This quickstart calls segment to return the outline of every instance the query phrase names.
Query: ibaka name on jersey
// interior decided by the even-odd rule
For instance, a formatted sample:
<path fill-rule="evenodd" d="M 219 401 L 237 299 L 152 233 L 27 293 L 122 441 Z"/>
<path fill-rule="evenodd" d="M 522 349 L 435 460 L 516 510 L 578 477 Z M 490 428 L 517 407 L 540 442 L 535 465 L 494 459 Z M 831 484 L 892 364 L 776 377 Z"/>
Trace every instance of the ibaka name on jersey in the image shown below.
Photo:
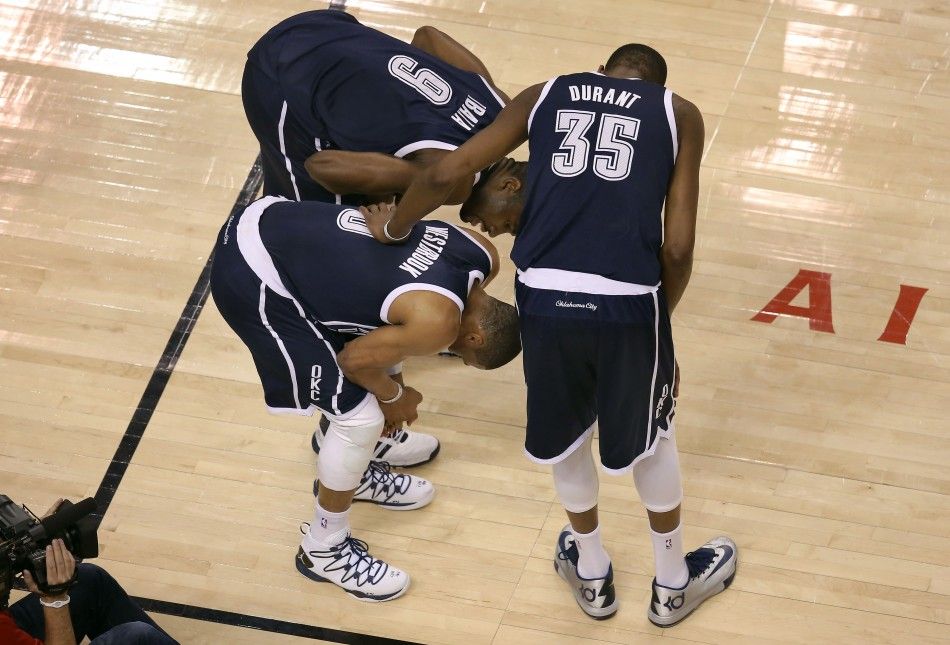
<path fill-rule="evenodd" d="M 400 264 L 399 268 L 407 272 L 414 278 L 418 278 L 434 264 L 440 257 L 448 238 L 448 229 L 434 226 L 426 226 L 426 231 L 416 248 L 405 261 Z"/>
<path fill-rule="evenodd" d="M 466 98 L 462 105 L 450 118 L 467 131 L 472 131 L 473 128 L 479 124 L 480 117 L 484 115 L 487 111 L 487 107 L 469 95 Z"/>

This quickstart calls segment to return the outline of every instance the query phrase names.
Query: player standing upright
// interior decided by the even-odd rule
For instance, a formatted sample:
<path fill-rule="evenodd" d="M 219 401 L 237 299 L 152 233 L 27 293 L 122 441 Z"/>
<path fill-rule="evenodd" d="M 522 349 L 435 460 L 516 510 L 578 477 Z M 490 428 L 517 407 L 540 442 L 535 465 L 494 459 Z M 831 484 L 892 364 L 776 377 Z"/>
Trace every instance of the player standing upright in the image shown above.
<path fill-rule="evenodd" d="M 516 289 L 524 349 L 524 370 L 528 389 L 526 451 L 533 461 L 552 465 L 555 487 L 571 523 L 559 534 L 554 567 L 569 585 L 579 606 L 590 616 L 604 619 L 618 610 L 611 561 L 601 541 L 597 511 L 598 479 L 591 448 L 595 421 L 600 429 L 600 464 L 611 474 L 631 472 L 649 516 L 656 569 L 648 618 L 660 627 L 674 624 L 733 581 L 738 553 L 732 539 L 719 536 L 684 557 L 680 527 L 681 479 L 672 421 L 677 382 L 669 315 L 682 296 L 691 273 L 698 194 L 698 176 L 704 140 L 703 120 L 696 106 L 665 89 L 666 63 L 657 51 L 641 44 L 620 47 L 597 73 L 580 73 L 557 77 L 523 91 L 488 128 L 425 173 L 405 194 L 394 216 L 371 213 L 367 221 L 377 240 L 391 242 L 438 205 L 459 177 L 500 158 L 528 139 L 531 157 L 527 165 L 506 160 L 494 166 L 467 208 L 466 219 L 479 222 L 494 235 L 505 230 L 517 233 L 512 256 L 518 270 Z"/>

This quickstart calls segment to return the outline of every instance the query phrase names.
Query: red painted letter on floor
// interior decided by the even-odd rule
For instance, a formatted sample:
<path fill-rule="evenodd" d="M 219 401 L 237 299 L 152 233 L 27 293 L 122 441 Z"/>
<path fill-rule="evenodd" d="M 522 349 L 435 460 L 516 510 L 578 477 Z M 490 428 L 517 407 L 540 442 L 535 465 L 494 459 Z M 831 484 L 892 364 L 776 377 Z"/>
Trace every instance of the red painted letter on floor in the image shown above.
<path fill-rule="evenodd" d="M 832 319 L 830 273 L 801 269 L 797 275 L 758 313 L 751 318 L 756 322 L 772 323 L 778 315 L 784 315 L 807 318 L 811 330 L 834 333 Z M 809 303 L 807 308 L 790 304 L 805 288 L 809 288 Z"/>
<path fill-rule="evenodd" d="M 878 340 L 900 344 L 906 344 L 906 337 L 924 295 L 928 289 L 919 287 L 905 285 L 901 284 L 897 300 L 885 329 Z"/>

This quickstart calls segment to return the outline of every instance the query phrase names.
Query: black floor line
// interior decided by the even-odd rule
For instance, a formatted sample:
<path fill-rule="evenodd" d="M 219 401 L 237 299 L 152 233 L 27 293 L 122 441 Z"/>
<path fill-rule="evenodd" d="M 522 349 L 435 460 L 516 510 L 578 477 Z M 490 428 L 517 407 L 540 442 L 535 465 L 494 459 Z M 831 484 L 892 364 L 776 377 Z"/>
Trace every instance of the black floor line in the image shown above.
<path fill-rule="evenodd" d="M 407 641 L 374 636 L 322 627 L 267 618 L 146 598 L 132 597 L 142 608 L 150 612 L 187 618 L 312 639 L 317 639 L 352 645 L 405 645 Z M 368 611 L 371 607 L 364 607 Z"/>
<path fill-rule="evenodd" d="M 95 494 L 99 509 L 93 516 L 99 524 L 106 513 L 125 474 L 207 299 L 210 288 L 209 279 L 213 252 L 202 270 L 176 325 L 151 376 L 115 453 Z M 262 617 L 149 598 L 134 598 L 147 611 L 246 628 L 352 645 L 392 645 L 411 644 L 411 642 Z M 233 216 L 242 211 L 254 198 L 262 184 L 261 160 L 258 156 L 228 216 Z M 354 601 L 354 611 L 371 608 Z M 319 613 L 319 607 L 314 607 L 314 614 Z"/>
<path fill-rule="evenodd" d="M 98 510 L 93 516 L 99 524 L 112 502 L 118 486 L 125 474 L 150 420 L 208 296 L 210 288 L 209 279 L 213 253 L 211 253 L 199 276 L 188 300 L 153 372 L 116 451 L 94 496 L 98 504 Z M 240 213 L 253 199 L 262 184 L 261 161 L 258 155 L 230 212 L 229 217 Z"/>

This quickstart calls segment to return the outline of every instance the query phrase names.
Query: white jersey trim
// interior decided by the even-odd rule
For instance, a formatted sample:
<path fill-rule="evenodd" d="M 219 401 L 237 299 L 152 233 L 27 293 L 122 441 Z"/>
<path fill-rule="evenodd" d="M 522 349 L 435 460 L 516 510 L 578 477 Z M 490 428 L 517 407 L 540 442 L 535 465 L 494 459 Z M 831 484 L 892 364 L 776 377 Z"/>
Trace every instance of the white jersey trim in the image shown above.
<path fill-rule="evenodd" d="M 488 260 L 489 268 L 489 273 L 495 269 L 492 256 L 488 249 L 475 238 L 466 230 L 449 222 L 445 222 L 450 226 L 463 235 L 484 252 Z"/>
<path fill-rule="evenodd" d="M 296 299 L 292 298 L 291 299 L 301 317 L 311 329 L 320 341 L 322 341 L 331 355 L 338 370 L 338 378 L 336 391 L 331 398 L 331 405 L 333 413 L 340 414 L 338 402 L 342 391 L 343 382 L 345 377 L 342 370 L 339 366 L 337 355 L 330 343 L 327 341 L 315 326 L 307 317 L 306 313 L 300 304 Z"/>
<path fill-rule="evenodd" d="M 291 381 L 293 398 L 295 405 L 295 409 L 300 410 L 301 406 L 299 398 L 298 386 L 295 367 L 291 358 L 281 338 L 270 324 L 266 314 L 266 284 L 262 281 L 260 285 L 259 304 L 259 313 L 262 323 L 275 341 L 277 346 L 287 365 Z"/>
<path fill-rule="evenodd" d="M 329 413 L 324 410 L 324 414 L 332 421 L 338 422 L 347 420 L 357 415 L 368 405 L 376 403 L 376 397 L 371 393 L 367 392 L 363 399 L 349 411 L 345 413 Z"/>
<path fill-rule="evenodd" d="M 445 288 L 440 286 L 427 283 L 409 283 L 396 288 L 388 294 L 383 303 L 380 310 L 380 317 L 386 324 L 392 324 L 389 320 L 388 316 L 389 310 L 395 300 L 402 294 L 413 291 L 431 291 L 444 296 L 450 299 L 458 306 L 460 313 L 464 310 L 464 303 L 456 294 Z"/>
<path fill-rule="evenodd" d="M 621 78 L 625 80 L 643 80 L 639 77 L 612 77 L 615 78 Z M 597 71 L 592 71 L 594 72 L 589 72 L 598 76 L 602 76 L 606 77 L 607 75 L 601 72 Z"/>
<path fill-rule="evenodd" d="M 267 406 L 266 407 L 269 414 L 280 416 L 298 416 L 311 417 L 318 408 L 312 404 L 305 408 L 282 408 Z"/>
<path fill-rule="evenodd" d="M 457 145 L 435 140 L 421 140 L 406 145 L 396 151 L 393 156 L 400 158 L 417 151 L 425 149 L 438 149 L 451 151 L 457 149 Z"/>
<path fill-rule="evenodd" d="M 559 77 L 555 77 L 547 81 L 529 115 L 527 122 L 527 129 L 530 134 L 531 125 L 536 112 L 547 96 L 553 84 Z"/>
<path fill-rule="evenodd" d="M 597 420 L 586 430 L 561 454 L 551 458 L 544 459 L 536 457 L 529 452 L 526 447 L 523 452 L 529 460 L 537 464 L 550 465 L 554 465 L 563 461 L 583 445 L 586 440 L 594 431 L 597 424 Z"/>
<path fill-rule="evenodd" d="M 495 89 L 488 80 L 479 74 L 476 75 L 482 80 L 486 87 L 493 96 L 498 102 L 502 108 L 506 107 L 506 103 L 503 98 L 499 95 Z"/>
<path fill-rule="evenodd" d="M 604 295 L 638 295 L 655 294 L 660 285 L 650 286 L 613 280 L 600 275 L 587 273 L 547 268 L 530 268 L 524 271 L 518 270 L 518 280 L 529 287 L 540 289 Z"/>
<path fill-rule="evenodd" d="M 646 424 L 646 443 L 644 446 L 644 453 L 651 447 L 651 436 L 654 420 L 654 397 L 658 370 L 659 356 L 659 338 L 658 333 L 659 311 L 659 306 L 657 293 L 652 294 L 654 309 L 654 364 L 649 398 L 647 407 Z"/>
<path fill-rule="evenodd" d="M 300 201 L 300 197 L 292 167 L 292 163 L 287 154 L 285 144 L 284 128 L 286 115 L 289 106 L 285 100 L 282 105 L 282 109 L 278 124 L 279 146 L 281 152 L 284 158 L 286 168 L 290 177 L 296 201 Z"/>
<path fill-rule="evenodd" d="M 672 137 L 673 155 L 673 162 L 675 163 L 678 152 L 678 136 L 676 123 L 672 103 L 672 91 L 669 89 L 665 89 L 664 102 L 667 116 Z"/>
<path fill-rule="evenodd" d="M 343 326 L 358 327 L 366 330 L 366 334 L 378 328 L 377 326 L 368 325 L 346 321 L 322 321 L 321 319 L 320 324 L 332 328 L 336 326 Z"/>
<path fill-rule="evenodd" d="M 237 231 L 236 235 L 239 249 L 246 262 L 262 282 L 274 292 L 288 299 L 293 298 L 282 282 L 271 257 L 264 246 L 260 236 L 259 225 L 262 214 L 267 208 L 275 203 L 289 200 L 282 197 L 268 196 L 251 203 L 243 213 L 237 226 Z"/>
<path fill-rule="evenodd" d="M 479 270 L 473 270 L 469 272 L 469 279 L 467 289 L 467 293 L 471 295 L 472 288 L 475 286 L 476 282 L 481 283 L 485 283 L 485 275 Z"/>

